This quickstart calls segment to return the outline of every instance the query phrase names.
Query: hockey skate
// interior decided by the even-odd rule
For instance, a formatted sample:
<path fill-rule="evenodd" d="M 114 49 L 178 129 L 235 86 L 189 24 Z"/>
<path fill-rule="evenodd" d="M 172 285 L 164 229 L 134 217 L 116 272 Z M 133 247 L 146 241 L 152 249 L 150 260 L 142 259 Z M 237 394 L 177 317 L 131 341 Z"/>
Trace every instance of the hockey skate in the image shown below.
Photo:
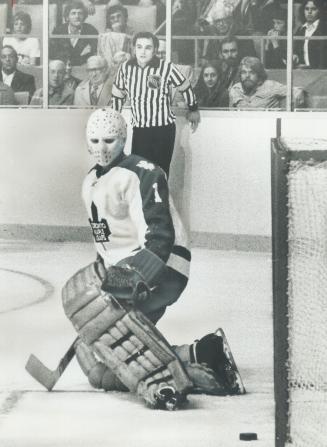
<path fill-rule="evenodd" d="M 193 351 L 194 361 L 201 364 L 204 364 L 214 372 L 216 379 L 221 385 L 221 391 L 214 394 L 227 395 L 234 395 L 245 394 L 245 388 L 225 335 L 223 330 L 220 327 L 215 333 L 211 333 L 205 336 L 193 344 Z"/>

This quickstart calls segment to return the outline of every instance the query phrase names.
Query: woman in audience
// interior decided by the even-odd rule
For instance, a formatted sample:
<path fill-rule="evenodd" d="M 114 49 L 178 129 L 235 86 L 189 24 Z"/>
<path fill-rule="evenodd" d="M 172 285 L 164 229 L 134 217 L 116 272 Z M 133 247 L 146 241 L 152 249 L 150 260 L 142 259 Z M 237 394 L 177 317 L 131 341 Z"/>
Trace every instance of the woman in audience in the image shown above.
<path fill-rule="evenodd" d="M 287 42 L 286 38 L 287 30 L 287 13 L 285 9 L 277 8 L 273 10 L 271 15 L 272 27 L 266 34 L 270 37 L 266 40 L 265 51 L 265 64 L 266 68 L 278 69 L 279 68 L 286 68 L 287 58 Z M 277 38 L 284 35 L 285 40 Z"/>
<path fill-rule="evenodd" d="M 222 69 L 220 63 L 217 61 L 207 61 L 203 66 L 198 80 L 194 90 L 198 103 L 200 107 L 222 107 L 226 108 L 229 104 L 229 98 L 228 91 L 221 82 L 222 76 Z"/>
<path fill-rule="evenodd" d="M 300 12 L 303 24 L 295 31 L 295 36 L 311 37 L 320 36 L 327 36 L 327 29 L 324 16 L 324 5 L 323 0 L 304 0 L 301 5 Z M 327 49 L 326 40 L 320 40 L 304 39 L 302 40 L 296 40 L 294 47 L 294 64 L 301 68 L 318 68 L 322 69 L 327 67 Z"/>
<path fill-rule="evenodd" d="M 3 40 L 3 46 L 8 45 L 12 46 L 16 51 L 18 55 L 18 63 L 22 65 L 39 65 L 40 61 L 40 46 L 39 39 L 35 37 L 27 37 L 26 35 L 30 34 L 32 27 L 32 23 L 31 16 L 25 12 L 19 11 L 14 15 L 13 20 L 11 31 L 15 36 L 5 37 Z"/>

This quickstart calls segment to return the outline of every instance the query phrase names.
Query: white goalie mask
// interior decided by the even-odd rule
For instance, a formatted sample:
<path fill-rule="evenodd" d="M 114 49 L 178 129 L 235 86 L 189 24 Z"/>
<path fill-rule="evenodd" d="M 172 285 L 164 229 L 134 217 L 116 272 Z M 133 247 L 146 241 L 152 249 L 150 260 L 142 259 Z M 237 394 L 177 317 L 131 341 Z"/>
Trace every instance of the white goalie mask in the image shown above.
<path fill-rule="evenodd" d="M 120 113 L 110 108 L 104 108 L 97 110 L 90 115 L 87 125 L 86 131 L 87 143 L 89 152 L 94 158 L 97 164 L 101 166 L 108 166 L 122 153 L 125 145 L 127 134 L 127 126 L 126 122 Z"/>

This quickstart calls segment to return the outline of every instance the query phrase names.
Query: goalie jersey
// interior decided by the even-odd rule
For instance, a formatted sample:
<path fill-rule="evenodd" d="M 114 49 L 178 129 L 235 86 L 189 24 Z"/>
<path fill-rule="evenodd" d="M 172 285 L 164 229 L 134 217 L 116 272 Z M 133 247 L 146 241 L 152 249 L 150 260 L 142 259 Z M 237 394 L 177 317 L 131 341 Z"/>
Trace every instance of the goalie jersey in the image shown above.
<path fill-rule="evenodd" d="M 113 265 L 126 257 L 135 256 L 141 249 L 147 249 L 158 257 L 168 266 L 188 278 L 191 255 L 189 250 L 187 237 L 184 227 L 169 195 L 166 177 L 162 169 L 138 156 L 122 154 L 113 164 L 108 167 L 94 166 L 84 180 L 82 192 L 93 234 L 94 242 L 98 253 L 102 258 L 106 267 Z"/>

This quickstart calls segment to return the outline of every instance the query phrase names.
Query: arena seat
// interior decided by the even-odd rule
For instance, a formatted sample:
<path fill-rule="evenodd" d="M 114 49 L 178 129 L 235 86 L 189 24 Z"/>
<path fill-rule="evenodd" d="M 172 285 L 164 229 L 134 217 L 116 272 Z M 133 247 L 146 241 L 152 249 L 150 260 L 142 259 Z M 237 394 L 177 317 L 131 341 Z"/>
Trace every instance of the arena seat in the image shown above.
<path fill-rule="evenodd" d="M 6 33 L 6 29 L 7 19 L 8 8 L 7 4 L 0 4 L 0 35 Z"/>
<path fill-rule="evenodd" d="M 14 95 L 18 105 L 28 105 L 29 101 L 29 92 L 25 91 L 27 92 L 23 91 L 25 92 L 14 92 Z"/>
<path fill-rule="evenodd" d="M 19 11 L 22 11 L 30 14 L 32 21 L 32 28 L 31 35 L 36 36 L 42 37 L 43 27 L 43 5 L 33 5 L 35 4 L 27 5 L 29 4 L 17 5 L 15 4 L 13 7 L 13 14 Z M 49 30 L 51 33 L 56 25 L 57 11 L 57 4 L 49 4 Z"/>
<path fill-rule="evenodd" d="M 127 5 L 126 7 L 128 11 L 128 24 L 131 29 L 136 33 L 140 31 L 148 31 L 153 32 L 156 28 L 156 18 L 157 8 L 155 5 L 151 6 L 135 6 Z"/>
<path fill-rule="evenodd" d="M 99 33 L 103 33 L 105 31 L 106 27 L 106 5 L 95 5 L 95 13 L 92 15 L 88 15 L 86 22 L 92 25 L 96 28 Z"/>

